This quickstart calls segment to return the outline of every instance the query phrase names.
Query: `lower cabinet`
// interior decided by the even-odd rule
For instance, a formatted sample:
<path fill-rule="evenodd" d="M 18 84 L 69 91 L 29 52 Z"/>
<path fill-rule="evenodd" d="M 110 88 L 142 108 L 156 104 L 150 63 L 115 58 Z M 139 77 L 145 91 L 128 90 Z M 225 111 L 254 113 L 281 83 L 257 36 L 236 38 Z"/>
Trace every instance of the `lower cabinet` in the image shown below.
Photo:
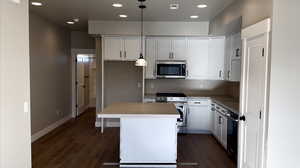
<path fill-rule="evenodd" d="M 213 134 L 216 138 L 223 146 L 226 150 L 227 148 L 227 117 L 216 111 L 212 111 L 214 114 L 214 127 Z"/>
<path fill-rule="evenodd" d="M 211 133 L 213 129 L 213 114 L 210 110 L 210 105 L 209 100 L 205 100 L 201 101 L 196 101 L 188 102 L 187 124 L 187 131 L 191 133 Z"/>

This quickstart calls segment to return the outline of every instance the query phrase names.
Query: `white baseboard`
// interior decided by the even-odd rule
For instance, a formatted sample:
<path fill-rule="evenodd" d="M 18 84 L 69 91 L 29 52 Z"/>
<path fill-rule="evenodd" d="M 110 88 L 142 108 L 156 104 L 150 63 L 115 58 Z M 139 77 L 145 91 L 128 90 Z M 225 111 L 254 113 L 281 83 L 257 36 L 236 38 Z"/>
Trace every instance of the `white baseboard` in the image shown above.
<path fill-rule="evenodd" d="M 39 139 L 40 138 L 47 134 L 53 130 L 66 122 L 72 118 L 71 115 L 69 115 L 63 118 L 48 126 L 40 131 L 36 133 L 31 136 L 31 141 L 32 143 Z"/>
<path fill-rule="evenodd" d="M 120 127 L 120 123 L 116 121 L 109 121 L 105 122 L 105 127 Z M 96 121 L 95 124 L 96 129 L 97 128 L 101 127 L 101 121 Z"/>

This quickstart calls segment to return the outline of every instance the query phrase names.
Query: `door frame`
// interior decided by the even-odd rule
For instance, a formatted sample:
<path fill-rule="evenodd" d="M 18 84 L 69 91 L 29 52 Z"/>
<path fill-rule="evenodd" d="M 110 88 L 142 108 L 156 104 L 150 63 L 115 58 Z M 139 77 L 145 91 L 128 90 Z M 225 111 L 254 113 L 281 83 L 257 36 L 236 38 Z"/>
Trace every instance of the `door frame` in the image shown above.
<path fill-rule="evenodd" d="M 266 66 L 265 65 L 266 71 L 265 78 L 264 101 L 264 108 L 262 112 L 262 140 L 262 159 L 261 157 L 262 164 L 260 162 L 261 168 L 266 168 L 266 150 L 267 142 L 266 144 L 267 139 L 268 117 L 269 112 L 268 107 L 269 97 L 270 65 L 270 53 L 271 21 L 270 17 L 264 20 L 246 28 L 242 30 L 242 38 L 243 44 L 242 49 L 243 47 L 242 65 L 241 83 L 240 92 L 241 93 L 240 100 L 240 114 L 241 116 L 245 115 L 245 110 L 247 105 L 246 100 L 247 94 L 246 89 L 247 78 L 248 74 L 246 64 L 247 66 L 247 58 L 246 60 L 247 52 L 247 42 L 248 40 L 262 35 L 266 35 L 267 39 L 267 47 L 265 48 Z M 239 122 L 238 148 L 238 168 L 244 168 L 242 159 L 244 158 L 244 146 L 242 145 L 244 140 L 244 122 Z"/>
<path fill-rule="evenodd" d="M 71 49 L 72 63 L 71 62 L 72 80 L 71 88 L 72 96 L 72 108 L 71 106 L 72 112 L 72 117 L 75 118 L 79 112 L 78 113 L 78 108 L 76 107 L 77 101 L 77 94 L 76 81 L 77 77 L 76 76 L 77 64 L 76 59 L 78 54 L 94 54 L 95 56 L 96 52 L 95 49 Z"/>

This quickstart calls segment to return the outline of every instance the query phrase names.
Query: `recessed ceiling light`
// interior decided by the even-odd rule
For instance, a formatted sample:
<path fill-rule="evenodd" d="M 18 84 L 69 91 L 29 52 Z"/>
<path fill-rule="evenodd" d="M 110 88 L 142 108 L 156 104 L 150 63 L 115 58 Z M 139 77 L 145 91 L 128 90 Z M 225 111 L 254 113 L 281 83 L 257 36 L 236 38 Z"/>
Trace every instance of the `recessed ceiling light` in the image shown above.
<path fill-rule="evenodd" d="M 195 19 L 199 18 L 199 16 L 195 15 L 190 16 L 191 19 Z"/>
<path fill-rule="evenodd" d="M 73 21 L 67 21 L 66 23 L 71 25 L 76 23 Z"/>
<path fill-rule="evenodd" d="M 170 4 L 170 8 L 171 10 L 175 10 L 179 9 L 179 4 Z"/>
<path fill-rule="evenodd" d="M 123 5 L 119 3 L 113 3 L 112 6 L 118 8 L 124 7 L 123 6 Z"/>
<path fill-rule="evenodd" d="M 78 18 L 74 18 L 73 21 L 75 22 L 79 22 L 80 19 Z"/>
<path fill-rule="evenodd" d="M 127 18 L 129 16 L 122 14 L 118 16 L 121 18 Z"/>
<path fill-rule="evenodd" d="M 206 8 L 208 6 L 205 4 L 200 4 L 196 6 L 199 8 Z"/>
<path fill-rule="evenodd" d="M 34 1 L 30 3 L 34 6 L 40 6 L 44 5 L 40 2 L 39 2 Z"/>

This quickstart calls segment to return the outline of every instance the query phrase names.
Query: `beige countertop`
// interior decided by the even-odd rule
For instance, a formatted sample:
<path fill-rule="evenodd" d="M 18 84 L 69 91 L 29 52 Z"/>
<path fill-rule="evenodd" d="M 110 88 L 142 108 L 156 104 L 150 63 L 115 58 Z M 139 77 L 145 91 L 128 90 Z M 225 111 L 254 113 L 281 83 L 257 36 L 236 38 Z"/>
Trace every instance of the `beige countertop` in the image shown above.
<path fill-rule="evenodd" d="M 213 101 L 236 113 L 239 113 L 239 99 L 236 99 L 230 96 L 226 96 L 222 95 L 220 96 L 206 95 L 192 94 L 187 94 L 186 93 L 187 97 L 192 97 L 205 98 L 209 98 Z M 155 98 L 155 94 L 145 94 L 145 98 Z"/>
<path fill-rule="evenodd" d="M 179 115 L 174 104 L 170 103 L 116 103 L 110 105 L 106 108 L 100 113 L 97 114 L 97 117 L 102 118 L 112 118 L 131 117 L 166 117 L 177 118 L 180 116 Z"/>

